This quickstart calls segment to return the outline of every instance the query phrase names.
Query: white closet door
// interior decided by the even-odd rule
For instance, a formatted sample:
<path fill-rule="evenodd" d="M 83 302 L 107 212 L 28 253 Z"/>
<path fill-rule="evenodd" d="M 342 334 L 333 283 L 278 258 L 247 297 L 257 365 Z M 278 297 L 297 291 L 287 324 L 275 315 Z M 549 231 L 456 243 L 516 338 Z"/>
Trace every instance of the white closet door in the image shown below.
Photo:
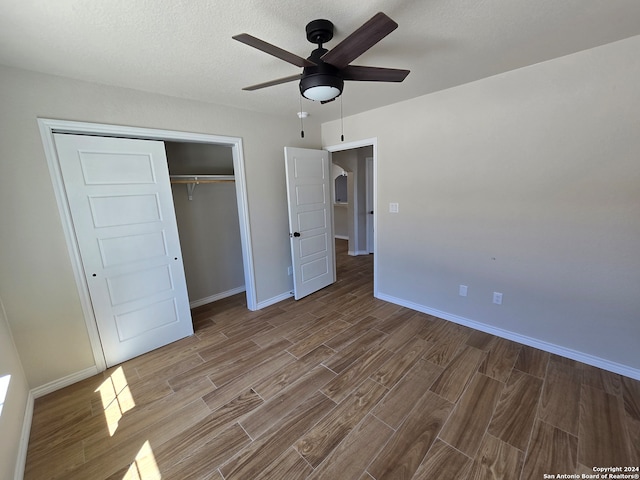
<path fill-rule="evenodd" d="M 63 134 L 55 134 L 55 142 L 73 223 L 106 363 L 111 366 L 192 334 L 193 329 L 168 172 L 164 142 Z"/>

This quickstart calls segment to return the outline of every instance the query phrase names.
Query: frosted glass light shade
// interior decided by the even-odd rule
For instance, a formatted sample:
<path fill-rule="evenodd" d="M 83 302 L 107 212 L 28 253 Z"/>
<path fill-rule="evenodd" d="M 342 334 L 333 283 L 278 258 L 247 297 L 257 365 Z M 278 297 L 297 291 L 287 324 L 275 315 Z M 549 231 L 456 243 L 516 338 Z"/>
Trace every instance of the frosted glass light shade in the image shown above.
<path fill-rule="evenodd" d="M 318 101 L 327 101 L 335 98 L 342 92 L 337 88 L 332 86 L 320 85 L 322 86 L 317 86 L 306 89 L 303 93 L 305 97 L 311 100 Z"/>

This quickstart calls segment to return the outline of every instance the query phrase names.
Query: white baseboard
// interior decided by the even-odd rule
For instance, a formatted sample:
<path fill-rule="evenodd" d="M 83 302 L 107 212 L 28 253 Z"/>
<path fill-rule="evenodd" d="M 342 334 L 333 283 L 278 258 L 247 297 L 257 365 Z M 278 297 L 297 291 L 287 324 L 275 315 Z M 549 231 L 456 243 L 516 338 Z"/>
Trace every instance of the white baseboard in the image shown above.
<path fill-rule="evenodd" d="M 344 240 L 348 240 L 349 238 L 348 236 L 342 235 L 336 235 L 338 234 L 334 235 L 334 238 L 337 239 Z"/>
<path fill-rule="evenodd" d="M 16 460 L 16 464 L 14 472 L 14 480 L 22 480 L 24 476 L 28 447 L 33 416 L 35 398 L 31 390 L 28 394 L 23 423 L 18 453 Z"/>
<path fill-rule="evenodd" d="M 288 299 L 294 296 L 292 292 L 287 292 L 271 298 L 257 304 L 257 310 L 259 310 L 280 302 L 284 300 Z"/>
<path fill-rule="evenodd" d="M 55 380 L 46 384 L 35 388 L 31 390 L 31 395 L 36 399 L 65 387 L 86 379 L 99 373 L 97 366 L 93 366 L 57 380 Z"/>
<path fill-rule="evenodd" d="M 240 287 L 223 292 L 214 295 L 190 302 L 190 308 L 193 308 L 208 304 L 228 297 L 240 293 L 247 291 L 244 285 Z"/>
<path fill-rule="evenodd" d="M 376 297 L 383 300 L 414 310 L 427 314 L 500 337 L 522 344 L 555 354 L 631 378 L 640 380 L 640 370 L 636 369 L 589 354 L 537 339 L 499 328 L 453 314 L 384 294 L 378 293 Z"/>

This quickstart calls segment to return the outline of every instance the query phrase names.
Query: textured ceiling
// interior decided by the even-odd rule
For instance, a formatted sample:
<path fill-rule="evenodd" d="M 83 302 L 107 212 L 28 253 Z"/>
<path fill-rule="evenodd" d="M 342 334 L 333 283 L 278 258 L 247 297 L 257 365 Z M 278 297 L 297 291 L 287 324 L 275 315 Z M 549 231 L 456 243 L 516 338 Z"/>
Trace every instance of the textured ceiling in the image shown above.
<path fill-rule="evenodd" d="M 306 40 L 304 26 L 311 20 L 324 17 L 336 24 L 335 38 L 325 46 L 329 49 L 380 10 L 398 22 L 399 28 L 359 58 L 354 64 L 411 69 L 410 74 L 402 84 L 346 82 L 343 98 L 345 116 L 640 34 L 640 0 L 321 0 L 315 1 L 291 0 L 0 0 L 0 64 L 84 80 L 248 109 L 295 116 L 300 107 L 297 81 L 252 92 L 241 91 L 242 87 L 298 73 L 302 70 L 231 39 L 232 35 L 246 32 L 306 58 L 314 47 Z M 305 100 L 302 108 L 320 122 L 340 117 L 340 101 L 322 105 Z"/>

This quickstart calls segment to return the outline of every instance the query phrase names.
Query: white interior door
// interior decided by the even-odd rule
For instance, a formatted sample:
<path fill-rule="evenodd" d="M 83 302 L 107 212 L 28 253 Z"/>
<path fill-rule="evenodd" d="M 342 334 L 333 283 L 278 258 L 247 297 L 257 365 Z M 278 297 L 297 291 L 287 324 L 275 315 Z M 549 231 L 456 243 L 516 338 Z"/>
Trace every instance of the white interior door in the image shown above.
<path fill-rule="evenodd" d="M 193 330 L 170 185 L 164 143 L 156 141 L 62 134 L 55 134 L 55 142 L 80 255 L 106 362 L 111 366 L 192 334 Z"/>
<path fill-rule="evenodd" d="M 335 250 L 334 246 L 329 155 L 328 151 L 285 147 L 286 176 L 294 288 L 294 296 L 296 300 L 310 294 L 335 282 Z"/>

